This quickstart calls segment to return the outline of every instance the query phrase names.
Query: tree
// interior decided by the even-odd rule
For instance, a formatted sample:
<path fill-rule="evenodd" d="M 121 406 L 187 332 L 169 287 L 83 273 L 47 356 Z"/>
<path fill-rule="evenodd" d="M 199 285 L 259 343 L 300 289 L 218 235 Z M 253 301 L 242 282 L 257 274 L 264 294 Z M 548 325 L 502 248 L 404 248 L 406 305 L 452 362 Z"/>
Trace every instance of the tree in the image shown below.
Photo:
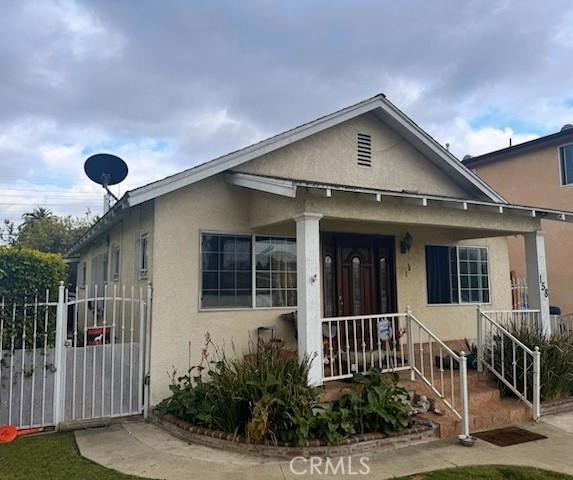
<path fill-rule="evenodd" d="M 41 252 L 64 254 L 78 238 L 90 228 L 97 219 L 88 209 L 84 217 L 60 216 L 55 215 L 50 210 L 42 207 L 37 207 L 31 212 L 23 213 L 22 218 L 22 223 L 17 226 L 9 220 L 4 220 L 4 226 L 0 231 L 0 238 L 7 246 L 40 250 Z"/>

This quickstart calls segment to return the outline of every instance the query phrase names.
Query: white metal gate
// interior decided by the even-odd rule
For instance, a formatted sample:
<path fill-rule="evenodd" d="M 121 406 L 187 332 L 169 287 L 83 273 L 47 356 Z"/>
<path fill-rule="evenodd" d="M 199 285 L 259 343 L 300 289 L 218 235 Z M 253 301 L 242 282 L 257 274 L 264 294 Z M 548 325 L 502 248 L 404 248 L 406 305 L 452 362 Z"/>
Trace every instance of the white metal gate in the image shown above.
<path fill-rule="evenodd" d="M 1 299 L 0 308 L 0 425 L 11 424 L 21 429 L 40 427 L 58 427 L 62 425 L 145 413 L 147 402 L 146 380 L 149 363 L 149 350 L 151 287 L 127 287 L 114 284 L 101 287 L 88 285 L 70 292 L 61 285 L 56 298 L 51 298 L 50 293 L 23 298 Z"/>

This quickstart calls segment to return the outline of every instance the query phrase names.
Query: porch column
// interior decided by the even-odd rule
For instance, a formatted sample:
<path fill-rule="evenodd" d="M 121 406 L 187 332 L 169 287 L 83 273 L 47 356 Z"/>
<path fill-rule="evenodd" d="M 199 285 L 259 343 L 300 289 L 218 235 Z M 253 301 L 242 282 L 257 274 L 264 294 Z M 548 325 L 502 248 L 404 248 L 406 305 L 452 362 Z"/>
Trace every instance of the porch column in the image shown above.
<path fill-rule="evenodd" d="M 306 355 L 312 360 L 309 375 L 309 383 L 314 386 L 323 384 L 322 371 L 322 343 L 321 308 L 320 254 L 320 245 L 319 222 L 323 215 L 312 213 L 304 213 L 294 217 L 296 224 L 297 265 L 297 289 L 298 311 L 297 321 L 298 337 L 298 352 L 300 360 Z"/>
<path fill-rule="evenodd" d="M 540 231 L 524 234 L 527 277 L 528 297 L 529 309 L 540 309 L 540 317 L 542 328 L 547 335 L 551 335 L 551 329 L 549 303 L 549 292 L 547 284 L 547 275 L 545 251 L 544 234 L 541 230 Z"/>

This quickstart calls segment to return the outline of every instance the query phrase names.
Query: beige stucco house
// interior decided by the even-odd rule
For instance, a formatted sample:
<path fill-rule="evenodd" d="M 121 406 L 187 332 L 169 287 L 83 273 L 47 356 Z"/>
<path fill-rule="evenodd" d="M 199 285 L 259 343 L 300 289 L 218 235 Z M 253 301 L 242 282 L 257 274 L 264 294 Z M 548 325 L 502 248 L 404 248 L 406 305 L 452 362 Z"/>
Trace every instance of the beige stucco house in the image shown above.
<path fill-rule="evenodd" d="M 301 354 L 314 355 L 310 381 L 319 384 L 328 376 L 324 338 L 337 335 L 324 329 L 325 319 L 350 318 L 411 310 L 426 327 L 443 340 L 476 338 L 476 305 L 481 304 L 496 310 L 511 309 L 510 263 L 506 237 L 518 235 L 526 238 L 531 302 L 548 318 L 549 310 L 543 287 L 546 282 L 541 217 L 572 222 L 573 214 L 512 205 L 467 168 L 382 95 L 376 96 L 235 152 L 126 193 L 68 253 L 80 257 L 80 283 L 111 282 L 153 286 L 150 355 L 151 404 L 155 404 L 168 394 L 169 376 L 173 366 L 182 372 L 199 360 L 205 332 L 209 332 L 215 343 L 241 351 L 265 328 L 264 333 L 280 337 Z M 370 334 L 370 347 L 380 333 L 371 330 L 360 337 L 363 349 Z"/>
<path fill-rule="evenodd" d="M 573 129 L 565 126 L 561 131 L 553 134 L 476 157 L 466 158 L 463 163 L 499 192 L 509 201 L 519 204 L 524 204 L 560 210 L 573 210 Z M 550 304 L 560 308 L 563 314 L 573 312 L 573 271 L 570 267 L 573 263 L 573 226 L 565 222 L 554 222 L 541 219 L 541 224 L 545 237 L 547 256 L 547 274 L 550 287 L 549 294 Z M 516 274 L 518 278 L 525 276 L 525 254 L 523 242 L 518 238 L 509 238 L 510 267 Z"/>

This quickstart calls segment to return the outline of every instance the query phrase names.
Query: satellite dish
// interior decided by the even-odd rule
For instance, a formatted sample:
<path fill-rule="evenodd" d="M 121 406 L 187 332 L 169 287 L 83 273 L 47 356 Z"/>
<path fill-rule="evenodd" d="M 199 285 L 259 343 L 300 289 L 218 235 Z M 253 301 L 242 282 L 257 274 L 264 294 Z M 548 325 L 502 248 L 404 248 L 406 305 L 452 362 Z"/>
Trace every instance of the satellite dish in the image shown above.
<path fill-rule="evenodd" d="M 571 124 L 566 124 L 561 128 L 561 132 L 568 130 L 573 128 L 573 125 Z"/>
<path fill-rule="evenodd" d="M 466 161 L 471 159 L 472 157 L 473 159 L 472 155 L 467 154 L 463 157 L 462 161 Z"/>
<path fill-rule="evenodd" d="M 90 156 L 85 162 L 84 169 L 87 176 L 93 181 L 105 187 L 118 184 L 124 180 L 128 173 L 128 166 L 122 159 L 114 155 L 102 153 Z"/>
<path fill-rule="evenodd" d="M 101 153 L 90 156 L 84 163 L 84 170 L 87 176 L 94 182 L 103 186 L 107 193 L 117 201 L 117 197 L 109 190 L 109 186 L 121 183 L 126 177 L 128 173 L 128 166 L 122 159 L 112 154 Z"/>

